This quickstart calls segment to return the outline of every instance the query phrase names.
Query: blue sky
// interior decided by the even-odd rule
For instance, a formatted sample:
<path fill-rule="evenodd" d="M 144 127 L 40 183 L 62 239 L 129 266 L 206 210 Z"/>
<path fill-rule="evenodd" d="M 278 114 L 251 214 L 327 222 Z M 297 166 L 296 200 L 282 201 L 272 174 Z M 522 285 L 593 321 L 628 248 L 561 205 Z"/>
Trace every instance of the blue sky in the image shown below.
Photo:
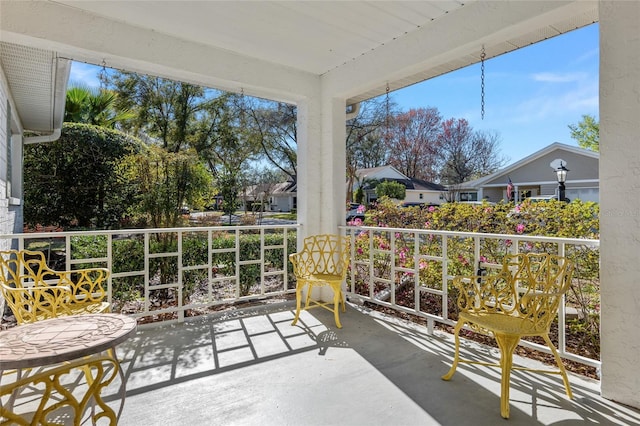
<path fill-rule="evenodd" d="M 583 115 L 593 115 L 598 121 L 599 49 L 598 24 L 594 24 L 485 61 L 485 116 L 481 120 L 481 68 L 478 64 L 393 92 L 391 97 L 403 111 L 412 108 L 436 107 L 444 118 L 465 118 L 475 130 L 484 130 L 498 133 L 501 141 L 501 154 L 509 159 L 508 165 L 555 142 L 577 146 L 576 141 L 571 138 L 568 125 L 580 123 Z"/>
<path fill-rule="evenodd" d="M 465 118 L 474 129 L 494 132 L 499 135 L 501 151 L 508 165 L 555 142 L 578 146 L 570 136 L 569 124 L 577 124 L 585 113 L 598 118 L 598 71 L 599 63 L 598 24 L 594 24 L 512 52 L 485 61 L 485 116 L 481 120 L 480 75 L 480 63 L 391 93 L 391 99 L 404 111 L 414 108 L 436 107 L 444 118 Z M 74 63 L 71 71 L 70 82 L 82 82 L 95 86 L 99 85 L 97 74 L 101 68 L 81 63 Z"/>

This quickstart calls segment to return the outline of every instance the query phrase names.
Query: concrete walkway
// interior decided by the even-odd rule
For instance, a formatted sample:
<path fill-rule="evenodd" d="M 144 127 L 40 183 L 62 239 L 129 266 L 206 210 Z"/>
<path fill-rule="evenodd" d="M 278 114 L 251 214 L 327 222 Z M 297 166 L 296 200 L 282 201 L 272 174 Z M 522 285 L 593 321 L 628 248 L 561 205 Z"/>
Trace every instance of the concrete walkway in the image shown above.
<path fill-rule="evenodd" d="M 297 326 L 291 326 L 294 305 L 287 303 L 193 319 L 181 324 L 141 327 L 136 337 L 117 347 L 127 379 L 125 405 L 119 424 L 127 426 L 158 425 L 430 425 L 576 425 L 581 424 L 640 425 L 640 412 L 601 398 L 597 382 L 574 375 L 569 376 L 575 400 L 566 399 L 560 377 L 514 371 L 511 380 L 511 416 L 508 421 L 501 419 L 499 408 L 500 370 L 477 366 L 461 365 L 450 383 L 439 379 L 448 370 L 453 352 L 453 338 L 445 333 L 427 334 L 426 328 L 351 306 L 341 317 L 344 328 L 336 329 L 330 312 L 318 309 L 303 313 Z M 496 361 L 498 351 L 463 340 L 464 351 L 480 359 Z M 516 363 L 539 366 L 536 362 L 516 358 Z"/>

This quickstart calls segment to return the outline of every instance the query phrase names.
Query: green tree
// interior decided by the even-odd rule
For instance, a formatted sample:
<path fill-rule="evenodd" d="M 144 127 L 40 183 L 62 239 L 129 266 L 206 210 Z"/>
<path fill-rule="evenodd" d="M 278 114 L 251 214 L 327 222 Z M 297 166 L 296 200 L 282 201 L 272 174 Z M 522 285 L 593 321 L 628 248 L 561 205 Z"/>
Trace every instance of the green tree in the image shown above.
<path fill-rule="evenodd" d="M 133 117 L 133 113 L 126 109 L 122 110 L 116 109 L 117 94 L 113 91 L 80 85 L 75 85 L 70 88 L 66 94 L 64 122 L 84 123 L 104 127 L 115 128 L 118 123 L 125 121 Z"/>
<path fill-rule="evenodd" d="M 122 110 L 130 110 L 135 112 L 135 116 L 125 124 L 127 130 L 135 134 L 144 140 L 148 140 L 159 144 L 168 151 L 175 152 L 192 147 L 198 137 L 196 133 L 202 119 L 201 115 L 217 97 L 220 92 L 181 82 L 145 75 L 126 72 L 115 72 L 108 77 L 106 82 L 117 94 L 117 107 Z"/>
<path fill-rule="evenodd" d="M 167 151 L 176 153 L 193 148 L 205 163 L 219 188 L 224 187 L 228 189 L 231 182 L 236 194 L 241 190 L 242 183 L 246 181 L 243 173 L 249 169 L 249 163 L 259 157 L 260 149 L 260 135 L 249 119 L 244 96 L 226 93 L 161 78 L 122 72 L 117 72 L 109 77 L 108 82 L 117 92 L 120 107 L 131 109 L 137 113 L 136 118 L 128 123 L 128 128 L 150 143 L 158 144 Z M 227 206 L 237 201 L 227 200 Z M 226 190 L 227 195 L 234 192 Z"/>
<path fill-rule="evenodd" d="M 118 131 L 91 125 L 65 122 L 60 140 L 44 144 L 32 144 L 24 146 L 24 220 L 26 224 L 58 224 L 66 227 L 73 224 L 84 227 L 108 228 L 117 226 L 126 214 L 127 206 L 136 197 L 137 189 L 121 172 L 120 163 L 126 157 L 142 150 L 141 142 Z"/>
<path fill-rule="evenodd" d="M 376 186 L 376 193 L 378 197 L 388 196 L 386 197 L 402 200 L 405 198 L 406 192 L 406 187 L 399 182 L 391 181 L 383 181 Z"/>
<path fill-rule="evenodd" d="M 140 154 L 130 156 L 127 160 L 128 180 L 135 182 L 139 195 L 139 202 L 131 207 L 131 212 L 145 219 L 153 228 L 177 227 L 183 224 L 181 212 L 181 207 L 186 204 L 198 207 L 202 207 L 208 198 L 211 187 L 211 177 L 204 165 L 200 160 L 194 150 L 188 150 L 177 153 L 168 152 L 160 147 L 151 145 L 146 151 Z"/>
<path fill-rule="evenodd" d="M 222 211 L 229 216 L 229 224 L 231 224 L 231 215 L 239 208 L 238 196 L 240 189 L 240 184 L 238 175 L 230 171 L 223 171 L 218 177 L 217 182 L 218 190 L 223 199 L 222 204 Z"/>
<path fill-rule="evenodd" d="M 599 123 L 592 115 L 583 115 L 582 120 L 577 125 L 573 124 L 569 125 L 571 138 L 577 141 L 579 146 L 583 148 L 598 152 L 599 150 Z"/>

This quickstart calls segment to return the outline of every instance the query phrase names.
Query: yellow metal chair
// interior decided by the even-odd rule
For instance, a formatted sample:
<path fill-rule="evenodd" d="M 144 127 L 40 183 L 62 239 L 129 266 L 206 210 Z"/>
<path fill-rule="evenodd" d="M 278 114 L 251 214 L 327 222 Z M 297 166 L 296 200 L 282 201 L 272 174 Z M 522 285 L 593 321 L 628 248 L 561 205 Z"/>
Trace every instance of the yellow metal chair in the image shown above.
<path fill-rule="evenodd" d="M 509 399 L 510 377 L 512 369 L 528 370 L 540 373 L 557 374 L 562 376 L 567 396 L 572 400 L 572 393 L 565 369 L 559 354 L 549 338 L 550 325 L 556 317 L 563 294 L 569 289 L 574 265 L 565 258 L 544 253 L 532 253 L 506 256 L 501 270 L 495 275 L 484 276 L 454 277 L 453 284 L 458 290 L 459 318 L 454 330 L 455 342 L 455 353 L 453 363 L 448 373 L 441 379 L 450 380 L 460 362 L 500 367 L 502 371 L 501 384 L 501 414 L 503 418 L 509 418 Z M 541 336 L 549 347 L 560 370 L 535 370 L 512 366 L 513 351 L 523 336 Z M 459 350 L 460 343 L 459 332 L 466 323 L 474 331 L 494 336 L 501 352 L 499 364 L 480 362 L 460 359 Z"/>
<path fill-rule="evenodd" d="M 119 416 L 102 398 L 102 391 L 112 383 L 120 370 L 119 364 L 113 357 L 95 356 L 90 356 L 22 377 L 8 383 L 0 385 L 0 399 L 7 402 L 0 405 L 0 424 L 33 425 L 72 424 L 76 426 L 81 425 L 85 413 L 89 412 L 89 418 L 94 426 L 99 421 L 113 426 L 117 425 Z M 33 395 L 38 395 L 36 409 L 26 417 L 24 412 L 16 413 L 15 408 L 25 410 L 21 405 L 26 401 L 15 401 L 26 388 L 29 392 L 25 400 L 34 399 Z M 87 382 L 69 384 L 69 378 L 75 374 L 75 369 L 79 369 L 86 378 Z M 73 386 L 80 387 L 86 384 L 86 391 L 74 391 Z M 53 421 L 67 418 L 68 423 L 60 423 Z"/>
<path fill-rule="evenodd" d="M 43 252 L 23 250 L 0 251 L 0 290 L 4 298 L 16 317 L 18 324 L 29 323 L 44 319 L 67 315 L 109 312 L 110 308 L 109 304 L 106 300 L 107 294 L 104 284 L 110 274 L 107 268 L 91 268 L 66 271 L 56 271 L 48 268 Z"/>
<path fill-rule="evenodd" d="M 345 313 L 345 300 L 342 287 L 348 268 L 350 258 L 349 249 L 349 237 L 329 234 L 322 234 L 304 238 L 304 247 L 300 252 L 290 255 L 289 258 L 293 265 L 293 271 L 296 278 L 296 313 L 292 325 L 297 323 L 301 309 L 309 309 L 315 307 L 322 307 L 334 313 L 335 322 L 338 328 L 342 328 L 339 317 L 339 307 L 342 303 L 342 309 Z M 330 302 L 315 301 L 310 298 L 313 287 L 329 285 L 333 290 L 333 308 Z M 305 306 L 301 308 L 302 290 L 307 287 Z"/>

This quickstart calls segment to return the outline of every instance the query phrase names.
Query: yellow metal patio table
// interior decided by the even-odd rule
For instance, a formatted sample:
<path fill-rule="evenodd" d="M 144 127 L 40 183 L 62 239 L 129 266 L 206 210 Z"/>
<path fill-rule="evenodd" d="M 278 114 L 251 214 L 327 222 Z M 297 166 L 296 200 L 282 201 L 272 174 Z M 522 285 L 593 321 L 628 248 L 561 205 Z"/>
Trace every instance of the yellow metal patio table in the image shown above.
<path fill-rule="evenodd" d="M 86 409 L 90 406 L 93 423 L 102 418 L 110 419 L 110 424 L 116 424 L 124 403 L 125 379 L 115 352 L 115 347 L 132 336 L 136 332 L 137 324 L 134 318 L 118 314 L 102 313 L 60 317 L 19 326 L 0 332 L 0 381 L 8 370 L 16 370 L 16 380 L 6 384 L 0 384 L 0 423 L 39 424 L 56 411 L 65 408 L 73 410 L 73 423 L 78 425 Z M 38 387 L 42 394 L 32 418 L 28 422 L 21 416 L 13 412 L 13 398 L 24 387 Z M 101 391 L 114 380 L 118 373 L 122 380 L 120 390 L 122 398 L 118 415 L 102 400 Z M 86 391 L 78 398 L 67 387 L 67 382 L 72 369 L 81 369 L 86 379 Z M 36 367 L 44 367 L 35 372 L 28 371 Z"/>

